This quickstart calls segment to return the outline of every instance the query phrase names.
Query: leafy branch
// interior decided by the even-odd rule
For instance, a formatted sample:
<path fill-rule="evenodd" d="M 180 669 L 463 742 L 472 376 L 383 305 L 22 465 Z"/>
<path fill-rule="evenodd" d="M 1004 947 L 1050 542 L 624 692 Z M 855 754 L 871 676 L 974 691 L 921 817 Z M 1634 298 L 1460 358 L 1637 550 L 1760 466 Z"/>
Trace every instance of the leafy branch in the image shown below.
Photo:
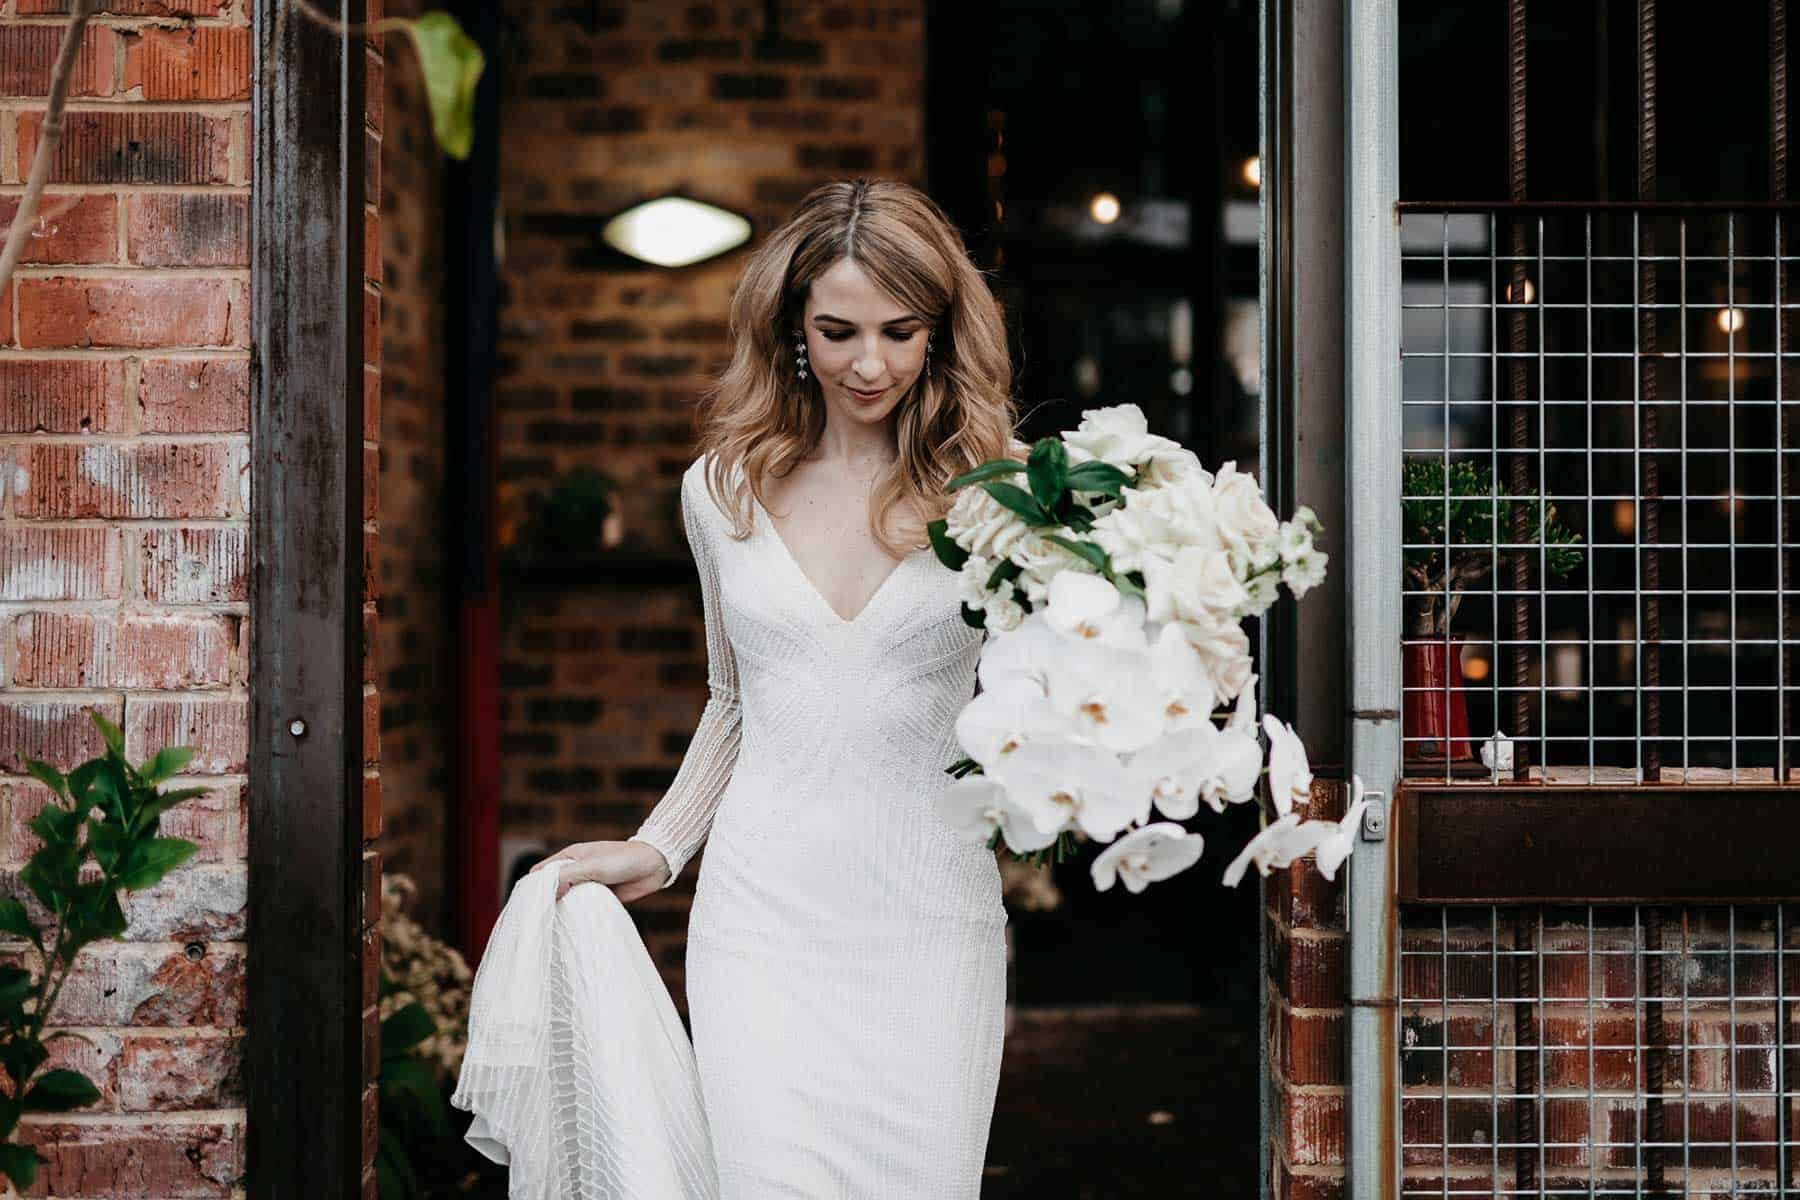
<path fill-rule="evenodd" d="M 13 1142 L 21 1116 L 28 1112 L 61 1112 L 91 1104 L 100 1094 L 85 1074 L 62 1068 L 36 1074 L 48 1057 L 43 1031 L 77 954 L 92 941 L 120 936 L 128 926 L 117 893 L 151 888 L 195 853 L 195 842 L 160 835 L 160 817 L 174 805 L 210 790 L 199 786 L 160 792 L 158 787 L 185 767 L 195 753 L 191 747 L 167 747 L 136 768 L 125 759 L 123 732 L 100 713 L 89 711 L 105 743 L 105 752 L 64 774 L 51 765 L 22 756 L 30 774 L 48 788 L 52 795 L 28 826 L 43 843 L 18 876 L 52 919 L 48 933 L 38 927 L 19 898 L 0 898 L 0 932 L 25 940 L 38 952 L 39 972 L 14 964 L 0 965 L 0 1061 L 12 1084 L 0 1098 L 0 1169 L 21 1193 L 32 1184 L 40 1158 L 33 1149 Z M 100 869 L 98 878 L 82 882 L 83 869 L 90 858 Z M 50 1037 L 79 1035 L 64 1030 Z"/>

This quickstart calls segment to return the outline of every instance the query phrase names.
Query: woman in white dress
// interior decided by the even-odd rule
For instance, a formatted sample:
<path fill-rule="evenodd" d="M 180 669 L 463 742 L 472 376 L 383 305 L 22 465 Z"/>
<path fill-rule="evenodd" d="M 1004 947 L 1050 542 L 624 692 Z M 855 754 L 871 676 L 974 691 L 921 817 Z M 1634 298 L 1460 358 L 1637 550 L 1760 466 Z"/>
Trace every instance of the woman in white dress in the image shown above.
<path fill-rule="evenodd" d="M 955 834 L 933 809 L 958 750 L 953 719 L 973 693 L 982 632 L 962 621 L 956 575 L 936 563 L 923 527 L 948 509 L 945 481 L 989 458 L 1020 455 L 1002 310 L 943 212 L 914 187 L 860 179 L 819 187 L 751 257 L 730 306 L 730 363 L 698 403 L 700 454 L 681 479 L 681 512 L 702 585 L 710 696 L 672 786 L 631 840 L 578 843 L 563 850 L 562 887 L 600 881 L 627 903 L 672 882 L 705 840 L 688 930 L 686 986 L 695 1057 L 724 1200 L 945 1199 L 978 1197 L 1002 1053 L 1005 914 L 994 853 Z"/>

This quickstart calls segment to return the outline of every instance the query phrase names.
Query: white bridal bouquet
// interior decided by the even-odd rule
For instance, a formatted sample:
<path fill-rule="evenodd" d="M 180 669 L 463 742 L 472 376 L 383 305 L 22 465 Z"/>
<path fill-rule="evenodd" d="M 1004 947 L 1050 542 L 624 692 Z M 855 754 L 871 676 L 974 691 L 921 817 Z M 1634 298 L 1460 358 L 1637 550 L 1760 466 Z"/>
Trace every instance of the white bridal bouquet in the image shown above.
<path fill-rule="evenodd" d="M 941 813 L 954 827 L 1036 862 L 1065 857 L 1077 831 L 1107 846 L 1090 868 L 1096 888 L 1106 890 L 1119 878 L 1134 894 L 1197 863 L 1204 839 L 1178 822 L 1254 798 L 1265 770 L 1246 620 L 1269 609 L 1284 584 L 1297 598 L 1324 579 L 1327 556 L 1315 548 L 1316 516 L 1303 506 L 1285 523 L 1270 510 L 1255 479 L 1227 463 L 1213 474 L 1177 442 L 1148 432 L 1143 411 L 1130 404 L 1085 411 L 1078 429 L 1037 441 L 1025 461 L 994 459 L 950 481 L 961 493 L 947 516 L 928 530 L 939 561 L 960 573 L 964 620 L 990 632 L 978 665 L 979 693 L 960 713 L 955 731 L 967 756 L 946 769 L 957 778 L 941 796 Z M 1359 779 L 1342 822 L 1301 819 L 1313 782 L 1305 748 L 1291 727 L 1264 713 L 1271 798 L 1277 815 L 1225 870 L 1224 883 L 1235 886 L 1253 862 L 1264 876 L 1311 852 L 1328 880 L 1348 855 L 1367 802 Z"/>

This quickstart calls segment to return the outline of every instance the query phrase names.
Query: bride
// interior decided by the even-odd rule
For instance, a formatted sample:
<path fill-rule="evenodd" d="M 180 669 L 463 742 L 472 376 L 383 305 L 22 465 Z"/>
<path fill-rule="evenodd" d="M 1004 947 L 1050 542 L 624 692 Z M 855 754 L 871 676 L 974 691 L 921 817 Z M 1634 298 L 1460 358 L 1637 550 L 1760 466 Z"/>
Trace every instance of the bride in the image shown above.
<path fill-rule="evenodd" d="M 962 622 L 956 575 L 936 564 L 923 527 L 949 509 L 944 482 L 992 457 L 1020 456 L 1002 311 L 945 214 L 921 192 L 900 182 L 856 180 L 820 186 L 751 257 L 730 305 L 730 362 L 698 402 L 699 454 L 680 481 L 682 518 L 701 581 L 710 695 L 673 784 L 630 840 L 574 843 L 545 861 L 562 861 L 559 889 L 597 881 L 627 903 L 671 884 L 705 840 L 688 927 L 686 985 L 695 1059 L 723 1198 L 977 1197 L 1002 1056 L 1005 916 L 994 853 L 959 837 L 932 809 L 958 751 L 952 723 L 973 692 L 982 632 Z"/>

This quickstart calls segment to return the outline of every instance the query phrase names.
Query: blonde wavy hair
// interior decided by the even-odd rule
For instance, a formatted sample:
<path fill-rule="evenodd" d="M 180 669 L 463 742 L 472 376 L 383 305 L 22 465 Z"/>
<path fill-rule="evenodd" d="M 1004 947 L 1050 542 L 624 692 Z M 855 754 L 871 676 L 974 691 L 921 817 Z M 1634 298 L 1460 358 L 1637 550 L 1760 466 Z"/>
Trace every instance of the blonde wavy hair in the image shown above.
<path fill-rule="evenodd" d="M 896 406 L 898 459 L 872 487 L 870 524 L 883 548 L 896 557 L 927 544 L 925 524 L 945 515 L 954 498 L 943 491 L 946 481 L 988 459 L 1020 456 L 1014 433 L 1017 415 L 1002 307 L 969 257 L 953 224 L 936 203 L 913 186 L 897 181 L 856 179 L 823 184 L 803 198 L 793 216 L 754 251 L 733 296 L 729 312 L 730 359 L 703 391 L 697 405 L 698 449 L 710 458 L 706 484 L 740 540 L 750 534 L 764 478 L 784 476 L 817 446 L 827 415 L 816 378 L 798 379 L 790 331 L 799 324 L 811 283 L 844 258 L 854 261 L 880 290 L 925 321 L 935 331 L 928 368 Z"/>

